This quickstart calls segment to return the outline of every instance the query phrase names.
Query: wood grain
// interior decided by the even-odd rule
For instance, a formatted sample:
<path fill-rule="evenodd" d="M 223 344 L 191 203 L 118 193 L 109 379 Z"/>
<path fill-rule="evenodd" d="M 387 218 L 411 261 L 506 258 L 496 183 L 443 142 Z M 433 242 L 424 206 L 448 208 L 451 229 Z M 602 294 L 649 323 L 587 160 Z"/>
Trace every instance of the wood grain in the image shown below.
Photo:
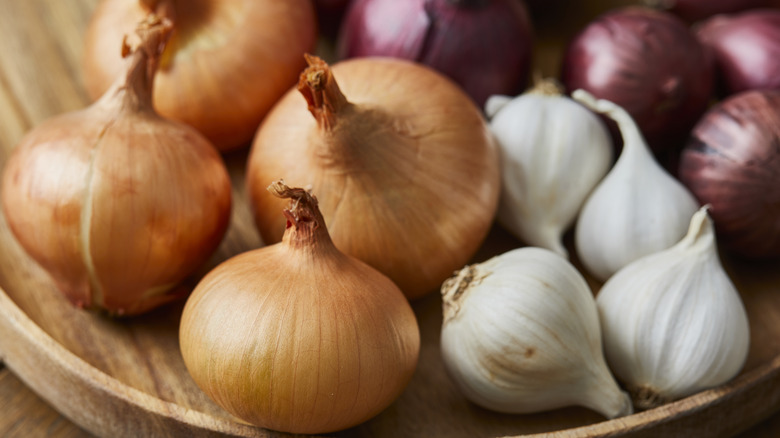
<path fill-rule="evenodd" d="M 90 436 L 87 432 L 75 425 L 45 403 L 33 393 L 27 390 L 26 386 L 7 369 L 2 369 L 0 373 L 0 410 L 3 414 L 0 423 L 0 436 L 7 438 L 27 438 L 41 436 L 64 438 L 84 438 Z"/>
<path fill-rule="evenodd" d="M 277 436 L 281 435 L 243 424 L 212 403 L 191 381 L 179 354 L 177 332 L 182 303 L 173 304 L 141 317 L 119 320 L 75 309 L 57 292 L 44 272 L 21 250 L 0 215 L 0 357 L 8 367 L 0 371 L 0 402 L 9 407 L 14 423 L 2 423 L 4 437 L 23 432 L 34 423 L 48 427 L 54 437 L 77 432 L 58 430 L 58 414 L 27 408 L 40 400 L 19 388 L 19 380 L 65 416 L 88 431 L 101 436 Z M 573 437 L 622 436 L 683 436 L 687 435 L 728 436 L 738 433 L 780 409 L 780 297 L 777 293 L 780 275 L 770 263 L 751 265 L 727 258 L 729 269 L 743 296 L 751 321 L 752 336 L 749 359 L 742 374 L 729 384 L 656 409 L 617 420 L 605 421 L 598 415 L 583 408 L 570 408 L 534 415 L 507 415 L 490 412 L 471 404 L 460 395 L 444 371 L 438 347 L 441 313 L 441 299 L 435 294 L 414 303 L 422 334 L 420 365 L 406 393 L 382 414 L 359 427 L 333 435 L 362 437 L 421 436 L 474 437 L 510 436 L 558 431 L 558 436 Z M 26 131 L 51 116 L 88 105 L 79 68 L 83 31 L 97 0 L 0 0 L 0 87 L 0 162 L 1 166 Z M 230 230 L 216 256 L 186 284 L 190 287 L 206 271 L 229 256 L 263 245 L 252 223 L 243 184 L 246 150 L 224 156 L 233 177 L 235 206 Z M 572 2 L 574 9 L 556 24 L 568 32 L 555 32 L 553 27 L 541 27 L 536 66 L 550 76 L 558 70 L 561 50 L 571 32 L 600 10 L 627 2 L 605 0 L 598 2 Z M 521 245 L 502 230 L 494 227 L 486 243 L 473 260 L 478 261 Z M 42 417 L 22 415 L 18 412 L 38 412 Z"/>

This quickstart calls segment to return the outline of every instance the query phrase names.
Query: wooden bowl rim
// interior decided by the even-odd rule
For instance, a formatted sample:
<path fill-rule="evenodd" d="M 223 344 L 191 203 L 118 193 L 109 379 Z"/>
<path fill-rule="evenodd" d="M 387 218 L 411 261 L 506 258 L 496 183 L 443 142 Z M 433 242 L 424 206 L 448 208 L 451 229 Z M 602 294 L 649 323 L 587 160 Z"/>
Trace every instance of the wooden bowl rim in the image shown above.
<path fill-rule="evenodd" d="M 214 432 L 238 434 L 239 436 L 278 435 L 274 432 L 238 422 L 231 422 L 163 400 L 130 386 L 94 367 L 59 343 L 37 324 L 0 288 L 0 314 L 16 333 L 27 338 L 30 343 L 71 375 L 87 384 L 98 387 L 99 391 L 141 410 L 151 411 L 155 415 Z M 650 425 L 667 422 L 672 419 L 686 416 L 723 402 L 738 392 L 751 389 L 780 373 L 780 354 L 771 360 L 739 376 L 728 384 L 718 388 L 706 390 L 684 399 L 673 402 L 654 409 L 615 419 L 584 426 L 552 432 L 591 437 L 611 435 L 617 432 L 624 433 L 645 429 Z M 8 367 L 28 384 L 24 370 L 18 370 Z M 551 436 L 549 432 L 523 436 L 532 437 Z M 0 360 L 6 359 L 0 350 Z"/>

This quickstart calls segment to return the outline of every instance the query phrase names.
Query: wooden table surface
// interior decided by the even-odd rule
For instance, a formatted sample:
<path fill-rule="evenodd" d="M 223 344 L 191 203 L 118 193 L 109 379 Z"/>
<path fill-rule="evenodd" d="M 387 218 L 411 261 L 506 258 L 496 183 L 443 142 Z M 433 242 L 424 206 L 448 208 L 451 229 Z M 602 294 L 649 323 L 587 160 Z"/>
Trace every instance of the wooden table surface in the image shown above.
<path fill-rule="evenodd" d="M 97 0 L 0 0 L 0 90 L 0 146 L 6 147 L 16 143 L 26 131 L 51 115 L 74 109 L 88 102 L 82 89 L 75 89 L 71 86 L 57 89 L 58 76 L 72 78 L 80 75 L 79 66 L 71 61 L 79 58 L 81 47 L 76 44 L 55 46 L 37 43 L 36 32 L 46 32 L 48 27 L 54 23 L 70 32 L 78 33 L 83 30 Z M 61 415 L 29 389 L 9 370 L 3 366 L 0 356 L 0 437 L 10 438 L 15 437 L 84 437 L 90 435 Z M 46 83 L 32 83 L 27 79 L 34 76 L 27 69 L 32 64 L 18 65 L 7 54 L 9 50 L 32 57 L 53 60 L 48 67 L 51 74 Z M 780 412 L 738 436 L 764 438 L 780 436 Z M 557 60 L 543 47 L 536 56 L 542 71 L 554 69 Z M 55 88 L 57 93 L 70 93 L 68 98 L 51 98 L 51 94 Z M 16 100 L 21 95 L 30 96 L 32 101 L 20 103 Z M 72 102 L 72 107 L 61 107 L 57 102 Z M 559 45 L 561 40 L 553 40 L 548 44 Z"/>

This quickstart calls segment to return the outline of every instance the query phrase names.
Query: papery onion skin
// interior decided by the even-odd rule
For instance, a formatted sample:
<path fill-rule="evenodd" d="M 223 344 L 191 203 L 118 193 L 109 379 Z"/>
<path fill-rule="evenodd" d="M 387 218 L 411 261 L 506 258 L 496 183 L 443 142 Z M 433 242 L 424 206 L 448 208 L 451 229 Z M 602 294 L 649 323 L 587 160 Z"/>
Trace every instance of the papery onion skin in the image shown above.
<path fill-rule="evenodd" d="M 713 16 L 720 14 L 728 14 L 765 6 L 769 3 L 768 0 L 646 0 L 646 3 L 655 4 L 679 16 L 689 22 L 695 22 Z"/>
<path fill-rule="evenodd" d="M 690 129 L 706 109 L 712 93 L 714 80 L 712 61 L 700 43 L 680 19 L 668 13 L 640 7 L 627 7 L 608 12 L 595 19 L 571 40 L 563 58 L 562 79 L 568 93 L 578 89 L 586 90 L 598 98 L 609 100 L 624 108 L 636 121 L 651 148 L 656 154 L 681 147 Z"/>
<path fill-rule="evenodd" d="M 294 433 L 326 433 L 347 428 L 368 420 L 392 403 L 401 393 L 413 375 L 419 355 L 420 337 L 415 315 L 400 290 L 386 277 L 367 265 L 338 251 L 333 245 L 320 217 L 290 224 L 283 242 L 238 255 L 221 264 L 203 278 L 185 304 L 180 327 L 180 345 L 185 365 L 195 381 L 212 399 L 229 412 L 250 423 L 271 429 Z"/>
<path fill-rule="evenodd" d="M 339 39 L 338 55 L 340 59 L 370 56 L 390 56 L 418 62 L 433 68 L 454 80 L 473 98 L 478 107 L 482 108 L 487 98 L 495 94 L 518 95 L 527 85 L 533 47 L 533 29 L 525 4 L 518 0 L 460 0 L 354 0 L 344 19 Z"/>
<path fill-rule="evenodd" d="M 780 9 L 760 9 L 733 15 L 722 15 L 714 17 L 704 22 L 698 27 L 697 36 L 713 54 L 719 81 L 723 94 L 729 95 L 752 89 L 780 89 Z"/>
<path fill-rule="evenodd" d="M 191 127 L 159 117 L 151 107 L 151 78 L 146 67 L 155 61 L 138 51 L 134 56 L 127 78 L 120 78 L 106 95 L 90 107 L 51 118 L 29 132 L 14 150 L 4 170 L 2 189 L 2 204 L 10 229 L 27 253 L 49 273 L 61 292 L 77 306 L 104 310 L 113 315 L 137 315 L 182 296 L 182 291 L 169 291 L 204 263 L 221 241 L 229 223 L 231 203 L 231 184 L 222 158 L 210 142 Z"/>
<path fill-rule="evenodd" d="M 359 58 L 333 64 L 330 79 L 339 82 L 336 89 L 348 102 L 325 102 L 327 107 L 344 106 L 337 111 L 313 109 L 324 112 L 319 123 L 309 112 L 306 101 L 296 89 L 283 97 L 258 130 L 248 161 L 247 185 L 257 226 L 265 243 L 273 243 L 280 239 L 285 223 L 275 212 L 282 208 L 280 202 L 265 191 L 266 182 L 282 175 L 292 185 L 318 187 L 320 205 L 334 242 L 340 250 L 365 262 L 391 278 L 411 300 L 434 291 L 457 269 L 467 262 L 481 245 L 491 226 L 497 208 L 500 185 L 497 149 L 481 112 L 456 85 L 432 69 L 406 61 L 392 58 Z"/>
<path fill-rule="evenodd" d="M 156 110 L 165 117 L 194 126 L 223 152 L 248 145 L 260 121 L 277 100 L 295 83 L 298 73 L 305 65 L 302 59 L 304 53 L 313 50 L 317 35 L 317 25 L 312 0 L 104 0 L 97 6 L 85 35 L 83 66 L 84 83 L 90 96 L 95 99 L 104 93 L 122 68 L 122 61 L 116 52 L 123 38 L 150 11 L 143 3 L 156 4 L 158 8 L 172 7 L 176 29 L 162 61 L 156 82 L 154 100 Z"/>
<path fill-rule="evenodd" d="M 780 147 L 780 90 L 752 90 L 735 95 L 712 107 L 694 129 L 690 140 L 682 152 L 679 173 L 680 179 L 702 203 L 711 205 L 709 212 L 714 222 L 720 241 L 734 253 L 751 258 L 775 257 L 780 255 Z"/>

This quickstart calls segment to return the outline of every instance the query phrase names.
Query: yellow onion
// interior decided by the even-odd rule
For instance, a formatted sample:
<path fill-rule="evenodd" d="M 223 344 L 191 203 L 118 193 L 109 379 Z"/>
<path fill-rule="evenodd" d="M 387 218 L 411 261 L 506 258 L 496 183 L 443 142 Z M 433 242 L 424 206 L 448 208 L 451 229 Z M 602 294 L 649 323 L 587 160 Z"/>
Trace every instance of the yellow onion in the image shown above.
<path fill-rule="evenodd" d="M 499 175 L 497 150 L 480 111 L 463 91 L 447 78 L 427 67 L 398 59 L 384 58 L 357 58 L 341 62 L 331 67 L 319 58 L 308 57 L 310 66 L 300 75 L 298 90 L 292 90 L 280 100 L 261 125 L 254 140 L 248 164 L 247 183 L 258 228 L 265 242 L 278 242 L 285 225 L 284 220 L 273 213 L 281 208 L 281 202 L 263 190 L 265 182 L 283 176 L 292 185 L 317 187 L 322 211 L 334 242 L 340 250 L 367 263 L 390 277 L 411 300 L 437 289 L 446 278 L 469 261 L 485 237 L 496 211 L 499 191 Z"/>
<path fill-rule="evenodd" d="M 15 149 L 5 168 L 2 184 L 2 203 L 10 228 L 22 246 L 52 277 L 59 289 L 75 304 L 82 307 L 104 309 L 113 314 L 138 314 L 181 296 L 169 291 L 206 261 L 220 243 L 229 222 L 231 202 L 230 181 L 221 156 L 209 141 L 189 126 L 161 118 L 152 109 L 151 95 L 156 64 L 171 28 L 169 23 L 152 16 L 139 27 L 140 41 L 122 75 L 102 98 L 87 108 L 51 118 L 29 132 Z M 123 52 L 132 51 L 128 46 L 123 46 Z"/>
<path fill-rule="evenodd" d="M 312 0 L 103 0 L 94 12 L 85 37 L 84 72 L 85 84 L 90 95 L 95 99 L 104 92 L 122 69 L 121 58 L 114 52 L 124 36 L 152 10 L 174 21 L 175 30 L 162 59 L 154 91 L 154 105 L 161 115 L 194 126 L 223 151 L 247 145 L 264 115 L 289 87 L 294 85 L 299 71 L 304 67 L 303 53 L 313 50 L 318 32 Z"/>
<path fill-rule="evenodd" d="M 392 403 L 407 385 L 416 367 L 420 344 L 419 331 L 414 313 L 401 291 L 388 278 L 359 260 L 342 253 L 333 245 L 314 197 L 303 189 L 288 187 L 278 180 L 268 188 L 277 196 L 291 200 L 283 215 L 288 225 L 282 242 L 238 255 L 219 265 L 201 280 L 186 303 L 180 324 L 180 346 L 186 367 L 199 387 L 219 405 L 240 419 L 265 428 L 294 433 L 324 433 L 344 429 L 368 420 Z"/>

